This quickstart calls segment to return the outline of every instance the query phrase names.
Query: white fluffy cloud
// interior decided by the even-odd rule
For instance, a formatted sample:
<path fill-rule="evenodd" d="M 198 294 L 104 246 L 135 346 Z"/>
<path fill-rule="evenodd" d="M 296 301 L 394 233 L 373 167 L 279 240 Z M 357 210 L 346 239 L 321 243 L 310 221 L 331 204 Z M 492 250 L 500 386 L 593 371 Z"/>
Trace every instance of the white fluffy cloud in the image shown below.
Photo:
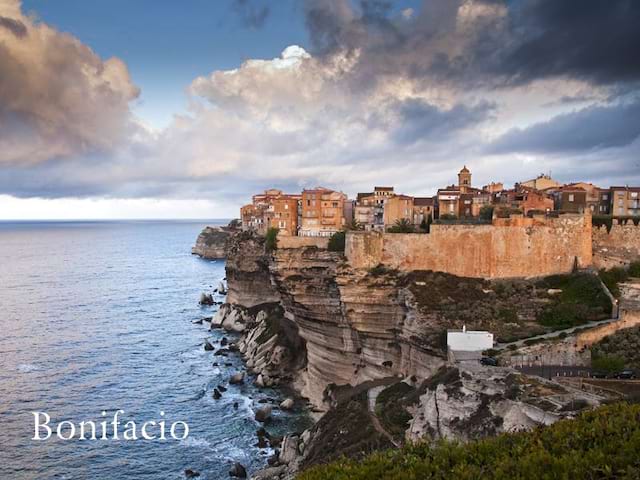
<path fill-rule="evenodd" d="M 129 102 L 138 96 L 138 89 L 132 84 L 126 65 L 119 59 L 113 58 L 103 61 L 88 47 L 72 36 L 58 31 L 23 14 L 18 0 L 0 0 L 0 164 L 32 164 L 100 151 L 111 151 L 127 138 L 127 131 L 131 126 Z"/>

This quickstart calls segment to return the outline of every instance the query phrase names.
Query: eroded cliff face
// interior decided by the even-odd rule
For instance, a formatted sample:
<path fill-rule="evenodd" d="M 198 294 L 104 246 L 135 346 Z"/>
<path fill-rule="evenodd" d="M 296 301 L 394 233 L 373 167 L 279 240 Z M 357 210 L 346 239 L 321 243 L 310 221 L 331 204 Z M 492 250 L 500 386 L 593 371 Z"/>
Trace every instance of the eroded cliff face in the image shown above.
<path fill-rule="evenodd" d="M 214 227 L 206 226 L 197 238 L 195 246 L 192 249 L 192 253 L 206 259 L 225 259 L 227 254 L 226 249 L 227 243 L 231 236 L 232 232 L 221 227 Z"/>
<path fill-rule="evenodd" d="M 264 238 L 249 231 L 239 233 L 233 236 L 228 243 L 227 250 L 226 274 L 228 287 L 227 302 L 231 304 L 238 305 L 248 308 L 267 303 L 279 303 L 280 297 L 271 282 L 269 270 L 270 255 L 265 251 Z"/>

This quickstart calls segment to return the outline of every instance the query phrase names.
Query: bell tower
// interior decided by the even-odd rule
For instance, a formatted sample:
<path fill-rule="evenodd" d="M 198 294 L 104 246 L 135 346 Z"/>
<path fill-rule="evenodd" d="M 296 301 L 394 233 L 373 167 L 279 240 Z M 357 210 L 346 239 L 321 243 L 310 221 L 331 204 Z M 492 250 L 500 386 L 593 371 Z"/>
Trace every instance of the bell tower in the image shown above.
<path fill-rule="evenodd" d="M 465 166 L 460 171 L 458 175 L 459 183 L 459 187 L 462 192 L 466 191 L 467 189 L 471 187 L 471 180 L 472 176 L 470 170 Z"/>

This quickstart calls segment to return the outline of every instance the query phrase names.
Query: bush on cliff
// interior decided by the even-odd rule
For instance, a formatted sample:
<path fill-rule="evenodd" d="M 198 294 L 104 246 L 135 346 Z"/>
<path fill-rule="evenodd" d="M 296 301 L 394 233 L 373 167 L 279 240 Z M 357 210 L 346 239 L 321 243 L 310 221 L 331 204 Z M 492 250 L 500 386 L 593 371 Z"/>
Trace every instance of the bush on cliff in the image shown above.
<path fill-rule="evenodd" d="M 271 252 L 277 249 L 277 238 L 279 231 L 277 228 L 272 227 L 267 230 L 265 237 L 265 248 L 267 252 Z"/>
<path fill-rule="evenodd" d="M 606 337 L 596 344 L 591 347 L 592 359 L 603 357 L 617 356 L 623 360 L 624 365 L 635 370 L 640 374 L 640 327 L 636 326 L 631 328 L 621 330 L 613 334 Z"/>
<path fill-rule="evenodd" d="M 602 281 L 613 295 L 617 298 L 621 295 L 620 294 L 619 283 L 625 282 L 629 277 L 629 272 L 625 269 L 621 267 L 615 267 L 608 270 L 603 269 L 599 271 L 599 276 Z"/>
<path fill-rule="evenodd" d="M 537 286 L 541 288 L 561 290 L 561 293 L 551 297 L 552 303 L 541 312 L 538 320 L 542 325 L 556 329 L 567 328 L 585 323 L 592 320 L 599 320 L 609 318 L 612 306 L 611 301 L 604 291 L 597 277 L 586 273 L 578 273 L 569 275 L 556 275 L 548 277 L 538 282 Z"/>
<path fill-rule="evenodd" d="M 299 475 L 299 480 L 367 480 L 444 479 L 448 478 L 464 480 L 479 479 L 509 480 L 513 479 L 530 480 L 559 478 L 592 479 L 635 479 L 640 477 L 640 467 L 637 454 L 640 449 L 640 405 L 619 403 L 583 413 L 573 420 L 563 420 L 547 427 L 539 427 L 532 431 L 506 434 L 466 444 L 443 441 L 433 446 L 425 443 L 407 446 L 401 449 L 372 454 L 362 461 L 342 460 L 323 466 L 317 466 Z"/>
<path fill-rule="evenodd" d="M 343 231 L 334 233 L 329 239 L 328 246 L 328 251 L 339 252 L 344 252 L 345 248 L 346 233 Z"/>

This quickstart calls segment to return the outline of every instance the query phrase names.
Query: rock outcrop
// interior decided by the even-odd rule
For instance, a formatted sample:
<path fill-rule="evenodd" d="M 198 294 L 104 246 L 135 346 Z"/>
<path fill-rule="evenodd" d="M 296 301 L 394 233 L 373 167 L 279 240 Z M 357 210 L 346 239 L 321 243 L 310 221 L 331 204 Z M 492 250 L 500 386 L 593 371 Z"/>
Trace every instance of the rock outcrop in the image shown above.
<path fill-rule="evenodd" d="M 214 227 L 206 226 L 197 238 L 195 246 L 192 249 L 192 253 L 206 259 L 223 259 L 227 257 L 226 244 L 232 234 L 232 233 L 224 227 Z"/>

